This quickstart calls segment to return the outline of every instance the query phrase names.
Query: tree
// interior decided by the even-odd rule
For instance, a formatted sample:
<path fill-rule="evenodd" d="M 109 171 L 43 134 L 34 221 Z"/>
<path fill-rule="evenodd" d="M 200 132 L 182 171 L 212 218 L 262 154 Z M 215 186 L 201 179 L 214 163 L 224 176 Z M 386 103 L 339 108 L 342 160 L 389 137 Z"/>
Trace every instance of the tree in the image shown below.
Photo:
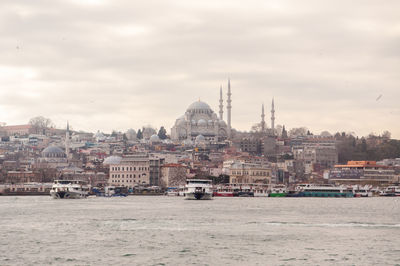
<path fill-rule="evenodd" d="M 165 126 L 161 126 L 158 132 L 158 137 L 163 140 L 167 138 L 166 131 L 164 127 Z"/>
<path fill-rule="evenodd" d="M 281 136 L 282 134 L 282 138 L 288 138 L 288 134 L 286 130 L 284 125 L 283 124 L 282 132 Z"/>
<path fill-rule="evenodd" d="M 307 132 L 308 131 L 306 127 L 301 127 L 299 128 L 292 128 L 289 132 L 290 137 L 301 136 L 306 136 Z"/>
<path fill-rule="evenodd" d="M 383 138 L 387 140 L 390 140 L 391 138 L 391 133 L 390 132 L 386 130 L 386 131 L 383 132 L 382 137 Z"/>
<path fill-rule="evenodd" d="M 48 118 L 46 118 L 42 116 L 38 116 L 38 117 L 31 118 L 29 121 L 29 123 L 32 127 L 34 133 L 35 132 L 37 134 L 45 134 L 46 129 L 50 127 L 54 127 L 54 125 L 52 121 Z"/>
<path fill-rule="evenodd" d="M 143 139 L 143 134 L 141 130 L 142 129 L 139 129 L 136 136 L 138 140 L 139 139 Z"/>

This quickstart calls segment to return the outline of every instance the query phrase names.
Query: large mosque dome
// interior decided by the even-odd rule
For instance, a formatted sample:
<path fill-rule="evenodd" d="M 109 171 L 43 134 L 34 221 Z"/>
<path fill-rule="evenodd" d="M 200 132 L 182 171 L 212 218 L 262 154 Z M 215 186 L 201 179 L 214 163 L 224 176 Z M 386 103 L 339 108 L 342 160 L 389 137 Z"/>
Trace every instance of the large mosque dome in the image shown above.
<path fill-rule="evenodd" d="M 187 109 L 187 111 L 200 110 L 205 110 L 213 112 L 212 111 L 212 110 L 208 104 L 199 100 L 200 101 L 197 101 L 191 104 Z"/>
<path fill-rule="evenodd" d="M 202 141 L 208 141 L 213 142 L 222 140 L 227 137 L 227 125 L 223 120 L 219 119 L 217 115 L 206 102 L 200 101 L 193 102 L 186 110 L 185 114 L 177 118 L 173 127 L 171 130 L 171 138 L 174 140 L 190 140 L 190 142 L 194 142 L 197 136 L 201 136 Z"/>

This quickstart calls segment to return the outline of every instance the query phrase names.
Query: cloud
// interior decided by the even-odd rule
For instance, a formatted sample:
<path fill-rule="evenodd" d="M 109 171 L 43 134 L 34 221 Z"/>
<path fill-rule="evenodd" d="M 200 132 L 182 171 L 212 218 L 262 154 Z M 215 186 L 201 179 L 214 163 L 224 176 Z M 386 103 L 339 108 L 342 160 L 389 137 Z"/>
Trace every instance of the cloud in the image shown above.
<path fill-rule="evenodd" d="M 400 9 L 399 1 L 388 1 L 383 5 L 375 1 L 260 1 L 250 1 L 244 5 L 242 1 L 147 1 L 143 2 L 121 1 L 17 1 L 0 2 L 0 120 L 9 124 L 26 123 L 33 115 L 42 115 L 50 118 L 59 126 L 69 119 L 76 129 L 109 131 L 140 127 L 145 124 L 170 128 L 177 117 L 183 114 L 189 104 L 200 97 L 217 112 L 219 87 L 222 83 L 225 97 L 227 77 L 232 79 L 233 105 L 233 126 L 241 130 L 247 130 L 260 119 L 261 102 L 269 103 L 275 96 L 277 124 L 285 124 L 287 128 L 298 126 L 306 126 L 317 131 L 353 131 L 361 135 L 389 129 L 394 137 L 400 138 L 400 127 L 394 123 L 399 117 L 398 105 L 399 91 L 400 20 L 396 11 Z M 378 102 L 374 101 L 382 93 L 382 99 Z"/>

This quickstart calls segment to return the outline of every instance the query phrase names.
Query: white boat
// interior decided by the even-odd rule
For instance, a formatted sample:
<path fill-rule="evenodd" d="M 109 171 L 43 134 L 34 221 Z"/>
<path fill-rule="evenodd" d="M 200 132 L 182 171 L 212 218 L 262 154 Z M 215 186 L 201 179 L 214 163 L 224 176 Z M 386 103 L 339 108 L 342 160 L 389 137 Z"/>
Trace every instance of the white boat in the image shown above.
<path fill-rule="evenodd" d="M 166 193 L 167 196 L 179 196 L 179 192 L 177 187 L 168 187 Z"/>
<path fill-rule="evenodd" d="M 200 200 L 208 200 L 212 199 L 213 195 L 212 185 L 211 180 L 193 179 L 188 179 L 186 183 L 185 190 L 185 199 Z"/>
<path fill-rule="evenodd" d="M 55 180 L 50 191 L 50 195 L 55 199 L 61 199 L 63 198 L 68 199 L 85 198 L 87 197 L 89 192 L 89 188 L 86 183 L 86 182 L 78 180 Z"/>
<path fill-rule="evenodd" d="M 352 187 L 354 188 L 353 189 L 354 197 L 372 197 L 373 195 L 372 191 L 371 190 L 372 187 L 367 185 L 362 187 L 357 185 Z"/>
<path fill-rule="evenodd" d="M 400 186 L 389 186 L 383 190 L 380 194 L 382 196 L 400 196 Z"/>

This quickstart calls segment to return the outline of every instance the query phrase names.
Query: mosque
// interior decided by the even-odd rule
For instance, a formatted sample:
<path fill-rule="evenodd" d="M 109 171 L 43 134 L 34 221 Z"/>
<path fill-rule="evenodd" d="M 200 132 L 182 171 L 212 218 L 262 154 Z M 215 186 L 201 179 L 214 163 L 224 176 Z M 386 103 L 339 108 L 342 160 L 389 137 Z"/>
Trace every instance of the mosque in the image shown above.
<path fill-rule="evenodd" d="M 231 102 L 231 91 L 230 80 L 228 80 L 227 107 L 227 122 L 224 121 L 223 116 L 223 109 L 222 86 L 220 89 L 219 112 L 219 116 L 212 110 L 208 104 L 200 100 L 193 103 L 188 107 L 184 115 L 176 119 L 175 123 L 171 130 L 171 136 L 172 140 L 179 141 L 198 142 L 202 141 L 215 142 L 226 140 L 231 138 L 231 111 L 232 107 Z"/>

